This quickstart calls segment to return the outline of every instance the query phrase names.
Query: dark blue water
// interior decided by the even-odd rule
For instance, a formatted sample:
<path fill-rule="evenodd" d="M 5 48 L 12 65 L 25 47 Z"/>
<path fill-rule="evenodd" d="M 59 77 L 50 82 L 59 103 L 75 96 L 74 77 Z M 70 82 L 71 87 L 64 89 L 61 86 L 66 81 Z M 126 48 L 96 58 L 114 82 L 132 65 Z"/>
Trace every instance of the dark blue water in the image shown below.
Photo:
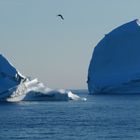
<path fill-rule="evenodd" d="M 0 140 L 61 140 L 140 140 L 140 95 L 98 95 L 94 96 L 86 95 L 88 99 L 86 102 L 80 101 L 58 102 L 31 102 L 9 103 L 0 103 Z M 83 94 L 80 95 L 83 96 Z"/>

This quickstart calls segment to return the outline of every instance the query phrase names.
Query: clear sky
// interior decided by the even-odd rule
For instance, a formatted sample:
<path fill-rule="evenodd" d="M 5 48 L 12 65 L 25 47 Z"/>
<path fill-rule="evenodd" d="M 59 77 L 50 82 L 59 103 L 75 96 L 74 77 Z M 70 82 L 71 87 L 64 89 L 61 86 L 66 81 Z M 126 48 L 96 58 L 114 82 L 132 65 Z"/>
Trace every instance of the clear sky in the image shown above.
<path fill-rule="evenodd" d="M 36 77 L 47 85 L 52 88 L 87 88 L 86 80 L 89 63 L 92 55 L 93 49 L 102 37 L 116 27 L 135 19 L 140 18 L 140 0 L 0 0 L 0 52 L 12 62 L 15 66 L 22 74 L 27 76 Z M 62 14 L 64 17 L 64 21 L 55 15 Z"/>

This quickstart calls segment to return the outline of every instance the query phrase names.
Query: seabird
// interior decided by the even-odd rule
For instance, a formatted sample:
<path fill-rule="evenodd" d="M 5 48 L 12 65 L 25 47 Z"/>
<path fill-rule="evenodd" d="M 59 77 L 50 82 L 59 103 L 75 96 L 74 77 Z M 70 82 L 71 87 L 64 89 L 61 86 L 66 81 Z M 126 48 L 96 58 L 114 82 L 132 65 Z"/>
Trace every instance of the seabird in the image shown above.
<path fill-rule="evenodd" d="M 63 16 L 60 14 L 56 15 L 58 16 L 63 20 L 64 20 Z"/>

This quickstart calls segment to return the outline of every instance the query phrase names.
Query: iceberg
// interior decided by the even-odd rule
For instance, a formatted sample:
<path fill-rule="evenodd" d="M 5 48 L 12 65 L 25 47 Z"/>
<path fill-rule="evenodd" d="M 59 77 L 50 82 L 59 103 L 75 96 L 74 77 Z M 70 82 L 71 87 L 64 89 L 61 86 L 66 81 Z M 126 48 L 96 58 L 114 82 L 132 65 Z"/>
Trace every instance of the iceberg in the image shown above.
<path fill-rule="evenodd" d="M 38 81 L 36 78 L 34 79 L 29 78 L 24 76 L 7 60 L 4 56 L 0 55 L 0 101 L 14 102 L 25 101 L 59 101 L 78 100 L 83 100 L 79 96 L 73 93 L 69 90 L 62 89 L 58 90 L 56 90 L 49 88 L 43 84 L 44 83 Z"/>
<path fill-rule="evenodd" d="M 110 94 L 129 94 L 140 93 L 140 23 L 138 19 L 136 19 L 121 26 L 113 30 L 109 33 L 105 35 L 105 36 L 97 45 L 94 49 L 92 57 L 90 63 L 88 71 L 88 79 L 87 81 L 89 93 L 92 94 L 106 93 Z"/>
<path fill-rule="evenodd" d="M 69 96 L 68 95 L 69 92 L 66 92 L 66 90 L 56 90 L 49 88 L 45 86 L 44 85 L 44 84 L 40 82 L 36 79 L 31 79 L 33 80 L 29 80 L 19 85 L 17 89 L 13 91 L 11 95 L 7 98 L 6 97 L 6 101 L 10 102 L 27 101 L 66 101 L 70 100 Z"/>
<path fill-rule="evenodd" d="M 9 63 L 7 59 L 5 59 L 1 54 L 0 57 L 0 99 L 3 98 L 4 98 L 12 93 L 9 92 L 13 90 L 11 89 L 16 89 L 16 88 L 20 83 L 26 79 L 26 78 L 19 73 L 12 65 L 12 64 Z"/>

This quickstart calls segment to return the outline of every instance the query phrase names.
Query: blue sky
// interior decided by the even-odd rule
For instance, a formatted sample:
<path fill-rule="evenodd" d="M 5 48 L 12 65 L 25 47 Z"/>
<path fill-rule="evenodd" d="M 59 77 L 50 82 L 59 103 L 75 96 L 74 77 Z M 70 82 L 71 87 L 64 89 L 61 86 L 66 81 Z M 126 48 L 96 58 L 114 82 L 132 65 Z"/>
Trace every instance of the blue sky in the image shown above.
<path fill-rule="evenodd" d="M 87 88 L 86 81 L 88 68 L 92 53 L 95 46 L 104 35 L 109 32 L 113 29 L 125 23 L 135 19 L 140 18 L 140 14 L 139 9 L 140 1 L 138 0 L 96 0 L 0 0 L 0 52 L 12 62 L 23 75 L 31 76 L 36 77 L 50 87 L 55 88 Z M 64 16 L 65 20 L 63 21 L 55 15 L 60 14 Z"/>

